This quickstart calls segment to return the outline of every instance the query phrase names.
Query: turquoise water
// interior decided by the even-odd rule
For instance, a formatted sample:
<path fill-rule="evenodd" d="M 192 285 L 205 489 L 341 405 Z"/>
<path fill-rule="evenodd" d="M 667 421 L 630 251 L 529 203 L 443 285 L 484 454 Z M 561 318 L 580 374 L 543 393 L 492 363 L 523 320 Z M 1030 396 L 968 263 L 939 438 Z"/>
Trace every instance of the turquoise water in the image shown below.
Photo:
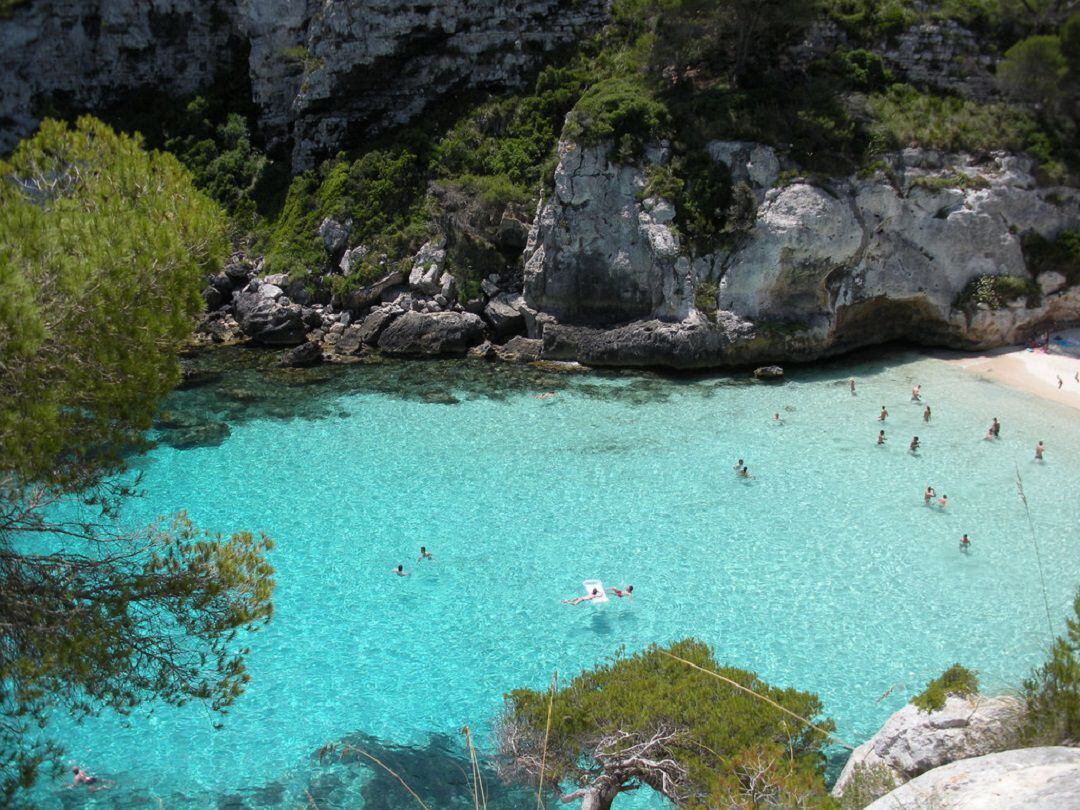
<path fill-rule="evenodd" d="M 325 743 L 349 739 L 393 763 L 435 807 L 471 806 L 461 771 L 461 727 L 468 725 L 485 747 L 504 692 L 518 686 L 545 687 L 556 669 L 564 679 L 616 652 L 693 635 L 709 642 L 722 662 L 754 669 L 770 682 L 818 692 L 841 737 L 858 744 L 939 671 L 958 660 L 978 670 L 988 691 L 1015 688 L 1048 644 L 1048 628 L 1036 561 L 1015 479 L 1020 470 L 1041 548 L 1050 608 L 1058 629 L 1080 577 L 1080 420 L 1074 411 L 984 383 L 935 359 L 896 354 L 793 372 L 783 385 L 747 384 L 742 378 L 564 374 L 454 362 L 355 367 L 298 377 L 251 370 L 174 395 L 167 407 L 174 414 L 230 420 L 221 444 L 177 449 L 164 444 L 138 463 L 147 495 L 125 517 L 134 525 L 183 507 L 198 524 L 225 531 L 259 527 L 274 537 L 278 582 L 273 623 L 251 638 L 251 687 L 216 731 L 211 714 L 196 705 L 125 719 L 107 716 L 60 729 L 72 759 L 118 785 L 91 795 L 42 785 L 41 802 L 114 806 L 304 806 L 390 808 L 415 806 L 393 781 L 358 764 L 320 763 L 314 753 Z M 602 606 L 561 604 L 594 576 L 610 584 L 634 583 L 636 598 Z M 945 511 L 922 505 L 927 483 L 950 497 Z M 934 412 L 929 426 L 908 393 L 916 381 Z M 888 406 L 887 446 L 875 447 L 880 405 Z M 1000 441 L 982 440 L 992 416 L 1003 422 Z M 620 798 L 620 807 L 654 807 L 645 795 Z M 755 478 L 741 481 L 731 469 L 743 457 Z M 491 806 L 526 807 L 529 801 L 507 794 Z M 1036 440 L 1047 442 L 1046 463 L 1031 461 Z M 963 531 L 974 541 L 970 555 L 957 551 Z M 913 433 L 925 446 L 916 457 L 906 451 Z M 416 562 L 420 544 L 434 551 L 435 561 Z M 405 579 L 389 573 L 400 562 L 411 572 Z M 857 397 L 846 386 L 852 373 L 859 379 Z"/>

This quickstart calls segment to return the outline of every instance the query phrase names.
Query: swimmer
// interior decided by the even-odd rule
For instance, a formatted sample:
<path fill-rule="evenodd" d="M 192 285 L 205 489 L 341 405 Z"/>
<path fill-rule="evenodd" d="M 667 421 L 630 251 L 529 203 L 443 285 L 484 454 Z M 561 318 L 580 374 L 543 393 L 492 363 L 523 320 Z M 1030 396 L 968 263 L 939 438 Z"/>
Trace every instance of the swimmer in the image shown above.
<path fill-rule="evenodd" d="M 534 398 L 541 400 L 549 399 L 555 395 L 555 392 L 548 391 L 537 395 Z"/>
<path fill-rule="evenodd" d="M 877 438 L 877 442 L 876 442 L 878 446 L 884 445 L 886 439 L 884 430 L 880 430 Z"/>
<path fill-rule="evenodd" d="M 855 395 L 856 393 L 856 382 L 854 376 L 849 379 L 850 394 Z"/>
<path fill-rule="evenodd" d="M 780 416 L 778 412 L 775 412 L 772 420 L 774 424 L 778 424 L 782 425 L 783 421 Z"/>
<path fill-rule="evenodd" d="M 997 418 L 993 417 L 990 429 L 994 438 L 999 438 L 1000 430 L 1001 426 Z"/>
<path fill-rule="evenodd" d="M 948 500 L 947 495 L 944 494 L 938 499 L 937 504 L 940 509 L 944 509 L 948 504 Z"/>
<path fill-rule="evenodd" d="M 744 461 L 741 457 L 733 467 L 733 470 L 739 473 L 743 467 Z"/>
<path fill-rule="evenodd" d="M 965 532 L 960 540 L 959 544 L 960 550 L 965 552 L 969 551 L 971 541 Z"/>
<path fill-rule="evenodd" d="M 573 598 L 571 599 L 562 600 L 563 603 L 568 604 L 576 605 L 584 601 L 587 601 L 598 598 L 600 594 L 598 590 L 594 588 L 590 594 Z"/>
<path fill-rule="evenodd" d="M 612 592 L 618 597 L 632 597 L 633 593 L 633 585 L 627 585 L 624 589 L 616 588 L 612 588 Z"/>
<path fill-rule="evenodd" d="M 923 415 L 923 421 L 928 424 L 931 420 L 931 408 L 927 405 L 925 408 Z"/>
<path fill-rule="evenodd" d="M 89 789 L 94 790 L 101 786 L 98 778 L 89 774 L 84 770 L 80 769 L 77 765 L 72 765 L 72 771 L 74 775 L 72 783 L 68 787 L 76 787 L 81 784 L 86 785 Z"/>
<path fill-rule="evenodd" d="M 879 413 L 878 421 L 884 422 L 888 416 L 888 412 L 884 405 L 882 405 L 880 415 Z"/>
<path fill-rule="evenodd" d="M 1043 461 L 1045 449 L 1044 442 L 1040 440 L 1037 444 L 1035 450 L 1035 460 Z"/>
<path fill-rule="evenodd" d="M 917 385 L 913 387 L 911 394 L 911 400 L 915 402 L 921 402 L 921 385 Z"/>
<path fill-rule="evenodd" d="M 420 546 L 420 555 L 417 561 L 419 562 L 425 559 L 433 560 L 433 555 L 427 550 L 425 546 Z"/>
<path fill-rule="evenodd" d="M 909 445 L 909 451 L 914 454 L 920 447 L 919 437 L 914 436 Z"/>
<path fill-rule="evenodd" d="M 408 572 L 404 571 L 403 565 L 399 564 L 396 568 L 392 569 L 392 573 L 393 573 L 399 576 L 409 576 Z"/>
<path fill-rule="evenodd" d="M 738 476 L 745 478 L 752 478 L 753 476 L 748 472 L 748 468 L 744 465 L 738 472 Z"/>
<path fill-rule="evenodd" d="M 934 488 L 928 485 L 924 493 L 924 505 L 928 506 L 933 498 L 936 494 Z"/>

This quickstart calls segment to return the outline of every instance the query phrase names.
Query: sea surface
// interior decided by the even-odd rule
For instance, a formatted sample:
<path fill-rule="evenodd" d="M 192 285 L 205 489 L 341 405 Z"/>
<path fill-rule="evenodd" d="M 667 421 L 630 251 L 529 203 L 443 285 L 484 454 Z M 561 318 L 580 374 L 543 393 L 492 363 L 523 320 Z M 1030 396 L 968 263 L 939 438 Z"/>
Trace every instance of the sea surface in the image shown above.
<path fill-rule="evenodd" d="M 223 719 L 196 705 L 53 725 L 73 761 L 116 784 L 96 793 L 63 789 L 64 782 L 45 780 L 34 795 L 41 806 L 406 808 L 418 806 L 392 777 L 362 757 L 317 756 L 328 742 L 362 749 L 390 765 L 434 808 L 473 807 L 462 730 L 467 725 L 484 757 L 507 690 L 546 687 L 557 670 L 561 682 L 617 653 L 691 636 L 708 641 L 719 661 L 754 670 L 771 683 L 818 692 L 841 737 L 857 745 L 942 670 L 957 661 L 977 670 L 986 692 L 1014 691 L 1049 645 L 1048 615 L 1058 633 L 1080 578 L 1080 419 L 1075 411 L 985 382 L 938 360 L 903 351 L 868 354 L 832 364 L 790 369 L 783 384 L 754 383 L 744 374 L 670 377 L 644 373 L 573 373 L 462 361 L 408 362 L 296 371 L 275 370 L 272 356 L 237 349 L 215 352 L 165 404 L 154 451 L 133 461 L 146 495 L 131 503 L 123 519 L 133 527 L 183 508 L 197 524 L 224 532 L 260 528 L 275 539 L 275 617 L 250 640 L 251 687 Z M 567 606 L 589 578 L 634 586 L 634 599 Z M 530 807 L 535 799 L 499 785 L 488 771 L 489 808 Z M 619 798 L 620 808 L 661 807 L 644 792 Z M 933 412 L 929 425 L 908 395 L 916 383 Z M 949 497 L 945 510 L 923 505 L 926 485 Z M 1003 424 L 999 440 L 983 440 L 992 416 Z M 741 480 L 732 469 L 741 457 L 754 477 Z M 1046 441 L 1046 462 L 1033 461 L 1034 444 Z M 1034 537 L 1018 489 L 1018 476 L 1029 504 Z M 417 562 L 420 545 L 432 550 L 434 560 Z M 968 554 L 957 547 L 965 531 L 973 541 Z M 913 434 L 923 443 L 917 455 L 907 451 Z M 410 576 L 390 573 L 400 562 Z"/>

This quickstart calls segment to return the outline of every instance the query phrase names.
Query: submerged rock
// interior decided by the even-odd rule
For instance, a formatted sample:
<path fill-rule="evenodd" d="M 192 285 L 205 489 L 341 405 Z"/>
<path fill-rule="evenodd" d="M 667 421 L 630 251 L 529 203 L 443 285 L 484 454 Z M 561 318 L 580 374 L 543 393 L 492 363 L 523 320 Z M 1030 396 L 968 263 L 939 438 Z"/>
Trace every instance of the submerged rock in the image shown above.
<path fill-rule="evenodd" d="M 318 343 L 311 342 L 306 342 L 286 352 L 279 364 L 284 367 L 307 367 L 316 365 L 322 362 L 323 358 L 322 350 Z"/>

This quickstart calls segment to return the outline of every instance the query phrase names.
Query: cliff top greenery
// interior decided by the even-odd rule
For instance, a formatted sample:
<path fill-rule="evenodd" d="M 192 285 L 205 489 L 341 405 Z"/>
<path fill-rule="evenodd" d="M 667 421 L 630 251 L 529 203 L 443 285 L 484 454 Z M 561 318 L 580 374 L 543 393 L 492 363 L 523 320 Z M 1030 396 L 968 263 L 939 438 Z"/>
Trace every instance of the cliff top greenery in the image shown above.
<path fill-rule="evenodd" d="M 605 29 L 553 57 L 521 93 L 459 97 L 425 113 L 421 120 L 328 160 L 290 179 L 284 154 L 270 160 L 256 141 L 250 91 L 233 78 L 175 113 L 151 104 L 152 118 L 130 123 L 146 130 L 151 145 L 167 148 L 191 169 L 197 183 L 230 211 L 234 237 L 267 258 L 267 272 L 283 272 L 342 292 L 401 266 L 424 240 L 439 232 L 447 237 L 448 269 L 457 275 L 463 298 L 475 293 L 484 275 L 516 273 L 517 252 L 500 241 L 497 228 L 503 213 L 527 221 L 538 196 L 552 180 L 559 138 L 610 145 L 613 160 L 640 161 L 649 142 L 668 141 L 671 162 L 662 170 L 651 168 L 650 190 L 673 200 L 677 227 L 693 251 L 706 251 L 735 234 L 754 214 L 723 168 L 706 155 L 709 140 L 753 140 L 773 146 L 805 170 L 819 175 L 852 174 L 873 165 L 882 153 L 910 146 L 982 154 L 1001 148 L 1034 156 L 1044 182 L 1074 182 L 1080 165 L 1076 112 L 1080 91 L 1080 17 L 1062 0 L 772 0 L 615 0 Z M 922 24 L 964 26 L 997 67 L 998 101 L 982 102 L 901 81 L 883 57 L 903 34 Z M 352 222 L 349 245 L 368 249 L 344 274 L 337 270 L 316 233 L 326 218 Z M 833 30 L 836 47 L 798 49 L 812 26 Z"/>

